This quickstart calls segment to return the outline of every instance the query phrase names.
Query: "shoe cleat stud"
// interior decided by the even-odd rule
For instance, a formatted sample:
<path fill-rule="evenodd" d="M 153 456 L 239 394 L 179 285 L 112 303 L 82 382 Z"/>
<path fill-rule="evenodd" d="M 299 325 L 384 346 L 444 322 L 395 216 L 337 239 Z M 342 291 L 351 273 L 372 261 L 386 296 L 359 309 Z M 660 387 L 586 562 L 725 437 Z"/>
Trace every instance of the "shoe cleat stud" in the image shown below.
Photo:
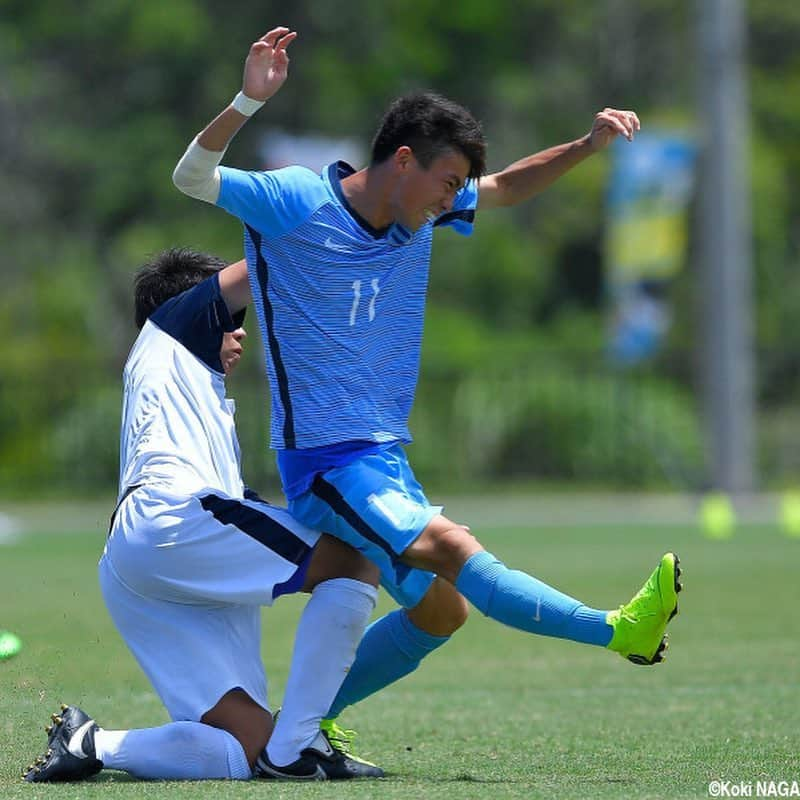
<path fill-rule="evenodd" d="M 69 706 L 67 704 L 63 703 L 61 703 L 60 706 L 62 712 L 66 711 L 67 710 Z"/>

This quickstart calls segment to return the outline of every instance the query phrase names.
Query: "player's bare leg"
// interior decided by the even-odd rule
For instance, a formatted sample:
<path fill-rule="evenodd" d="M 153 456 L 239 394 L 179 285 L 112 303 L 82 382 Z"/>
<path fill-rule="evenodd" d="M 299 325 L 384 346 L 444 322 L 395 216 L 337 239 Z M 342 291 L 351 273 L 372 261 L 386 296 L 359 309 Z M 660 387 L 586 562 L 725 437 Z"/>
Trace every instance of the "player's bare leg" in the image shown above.
<path fill-rule="evenodd" d="M 437 576 L 419 604 L 406 612 L 409 620 L 421 630 L 431 635 L 445 637 L 450 636 L 458 630 L 467 620 L 469 609 L 467 601 L 455 588 L 451 582 Z"/>
<path fill-rule="evenodd" d="M 201 722 L 229 732 L 238 740 L 244 751 L 251 769 L 254 767 L 257 757 L 265 747 L 273 729 L 272 715 L 240 689 L 234 689 L 224 695 L 216 705 L 201 717 Z"/>

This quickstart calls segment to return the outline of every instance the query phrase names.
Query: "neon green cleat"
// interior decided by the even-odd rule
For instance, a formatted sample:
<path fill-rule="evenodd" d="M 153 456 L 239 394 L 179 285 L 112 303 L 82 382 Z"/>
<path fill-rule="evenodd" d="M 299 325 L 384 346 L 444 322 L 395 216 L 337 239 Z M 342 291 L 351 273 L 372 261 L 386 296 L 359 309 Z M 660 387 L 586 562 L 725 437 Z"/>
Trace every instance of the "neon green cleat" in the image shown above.
<path fill-rule="evenodd" d="M 628 603 L 607 614 L 607 623 L 613 627 L 614 632 L 608 648 L 615 651 L 635 664 L 650 665 L 663 661 L 668 644 L 665 628 L 678 611 L 677 594 L 681 591 L 679 559 L 674 553 L 667 553 L 641 589 Z"/>
<path fill-rule="evenodd" d="M 323 719 L 320 724 L 320 728 L 330 744 L 332 748 L 346 757 L 361 764 L 373 767 L 378 767 L 373 763 L 355 755 L 352 750 L 352 744 L 354 740 L 358 735 L 356 731 L 349 729 L 344 729 L 338 725 L 335 719 Z"/>
<path fill-rule="evenodd" d="M 0 661 L 10 658 L 18 654 L 22 648 L 22 642 L 20 638 L 11 632 L 5 631 L 0 631 Z"/>

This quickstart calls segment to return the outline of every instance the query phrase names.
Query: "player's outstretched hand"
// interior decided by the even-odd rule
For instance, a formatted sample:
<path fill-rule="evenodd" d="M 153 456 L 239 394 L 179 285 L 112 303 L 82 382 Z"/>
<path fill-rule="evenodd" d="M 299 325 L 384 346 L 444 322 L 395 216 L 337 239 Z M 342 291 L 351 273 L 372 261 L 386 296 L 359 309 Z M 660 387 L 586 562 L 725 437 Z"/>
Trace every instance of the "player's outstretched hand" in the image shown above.
<path fill-rule="evenodd" d="M 246 96 L 255 100 L 264 101 L 270 98 L 280 89 L 287 77 L 289 58 L 286 49 L 298 34 L 285 27 L 276 27 L 257 40 L 251 47 L 245 63 L 242 90 Z"/>
<path fill-rule="evenodd" d="M 635 112 L 606 108 L 596 114 L 589 136 L 592 149 L 596 151 L 604 148 L 619 135 L 624 136 L 628 141 L 632 141 L 635 133 L 640 130 L 640 122 Z"/>

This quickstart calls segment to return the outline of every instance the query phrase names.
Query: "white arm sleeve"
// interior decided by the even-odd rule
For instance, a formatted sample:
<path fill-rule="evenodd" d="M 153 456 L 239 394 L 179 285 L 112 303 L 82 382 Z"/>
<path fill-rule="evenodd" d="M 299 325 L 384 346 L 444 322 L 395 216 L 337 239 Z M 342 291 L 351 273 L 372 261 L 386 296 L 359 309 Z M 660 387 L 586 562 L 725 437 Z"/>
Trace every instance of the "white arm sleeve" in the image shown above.
<path fill-rule="evenodd" d="M 220 188 L 220 176 L 218 167 L 226 151 L 219 152 L 207 150 L 199 145 L 196 136 L 178 163 L 173 173 L 173 182 L 178 189 L 189 196 L 215 205 L 219 196 Z"/>

